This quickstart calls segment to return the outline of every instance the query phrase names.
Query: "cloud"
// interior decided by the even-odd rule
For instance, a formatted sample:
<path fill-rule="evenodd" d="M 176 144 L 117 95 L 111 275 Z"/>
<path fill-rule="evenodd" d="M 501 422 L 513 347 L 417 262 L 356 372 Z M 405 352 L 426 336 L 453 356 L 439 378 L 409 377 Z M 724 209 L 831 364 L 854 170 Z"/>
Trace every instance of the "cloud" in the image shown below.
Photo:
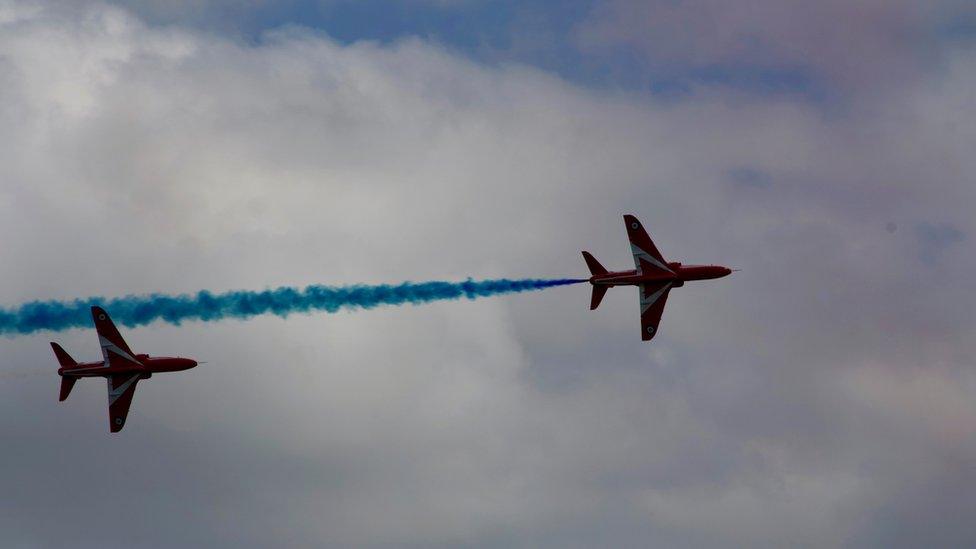
<path fill-rule="evenodd" d="M 137 352 L 195 356 L 208 365 L 141 384 L 123 436 L 106 433 L 103 385 L 81 382 L 61 405 L 46 335 L 4 340 L 3 368 L 51 372 L 0 383 L 0 541 L 13 546 L 617 546 L 782 546 L 795 531 L 810 545 L 913 546 L 933 532 L 955 545 L 973 544 L 969 517 L 928 511 L 968 509 L 970 492 L 945 488 L 972 485 L 970 430 L 974 328 L 971 239 L 947 247 L 936 266 L 921 261 L 911 232 L 885 230 L 932 222 L 972 234 L 972 93 L 976 60 L 966 44 L 945 50 L 942 69 L 899 80 L 868 109 L 831 111 L 785 96 L 763 97 L 710 87 L 676 100 L 583 88 L 528 66 L 479 64 L 420 39 L 344 45 L 310 29 L 277 29 L 251 45 L 180 25 L 150 26 L 118 7 L 19 3 L 0 9 L 0 228 L 5 236 L 1 274 L 4 306 L 40 299 L 266 288 L 270 286 L 488 277 L 564 277 L 585 272 L 578 250 L 589 249 L 608 267 L 624 268 L 632 262 L 618 215 L 637 213 L 669 260 L 725 263 L 744 269 L 730 278 L 674 291 L 654 344 L 640 343 L 634 292 L 616 287 L 594 313 L 583 288 L 419 307 L 131 329 L 124 335 Z M 56 337 L 79 360 L 98 355 L 91 331 L 73 330 Z M 849 74 L 826 52 L 824 74 Z M 725 50 L 696 45 L 702 60 Z"/>
<path fill-rule="evenodd" d="M 731 182 L 738 186 L 744 187 L 767 188 L 772 184 L 769 175 L 761 171 L 747 167 L 738 167 L 730 169 L 727 174 Z"/>
<path fill-rule="evenodd" d="M 950 223 L 940 224 L 934 224 L 927 222 L 921 222 L 916 227 L 916 235 L 920 242 L 922 249 L 920 256 L 924 261 L 933 262 L 946 249 L 952 245 L 963 241 L 966 235 Z"/>
<path fill-rule="evenodd" d="M 733 72 L 759 68 L 808 71 L 813 79 L 843 94 L 866 92 L 873 93 L 904 81 L 923 77 L 940 68 L 954 35 L 945 30 L 975 15 L 971 4 L 952 0 L 923 3 L 904 1 L 820 2 L 751 0 L 732 4 L 718 0 L 652 1 L 613 0 L 596 6 L 592 18 L 581 27 L 579 36 L 582 47 L 597 50 L 622 46 L 633 47 L 653 66 L 675 69 L 682 67 L 731 67 Z"/>

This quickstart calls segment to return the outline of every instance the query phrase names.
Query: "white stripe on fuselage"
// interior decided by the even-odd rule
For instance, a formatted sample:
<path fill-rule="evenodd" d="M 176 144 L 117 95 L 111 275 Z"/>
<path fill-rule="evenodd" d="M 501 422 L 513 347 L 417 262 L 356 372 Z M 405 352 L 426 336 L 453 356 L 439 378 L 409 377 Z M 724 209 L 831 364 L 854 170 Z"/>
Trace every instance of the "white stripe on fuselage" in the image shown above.
<path fill-rule="evenodd" d="M 141 374 L 135 373 L 117 389 L 113 389 L 112 384 L 114 375 L 107 378 L 108 386 L 108 391 L 109 407 L 130 388 L 139 378 Z"/>
<path fill-rule="evenodd" d="M 645 285 L 639 285 L 640 293 L 641 315 L 645 314 L 650 307 L 654 305 L 654 304 L 672 285 L 671 281 L 660 288 L 660 289 L 650 296 L 645 297 Z"/>
<path fill-rule="evenodd" d="M 141 362 L 124 350 L 119 347 L 108 339 L 101 335 L 98 335 L 103 353 L 105 367 L 109 367 L 110 363 L 109 351 L 114 353 L 127 360 L 136 364 L 141 364 Z"/>
<path fill-rule="evenodd" d="M 674 271 L 657 259 L 645 251 L 635 244 L 631 242 L 632 251 L 636 267 L 639 273 L 641 272 L 640 258 L 670 273 L 674 274 Z"/>

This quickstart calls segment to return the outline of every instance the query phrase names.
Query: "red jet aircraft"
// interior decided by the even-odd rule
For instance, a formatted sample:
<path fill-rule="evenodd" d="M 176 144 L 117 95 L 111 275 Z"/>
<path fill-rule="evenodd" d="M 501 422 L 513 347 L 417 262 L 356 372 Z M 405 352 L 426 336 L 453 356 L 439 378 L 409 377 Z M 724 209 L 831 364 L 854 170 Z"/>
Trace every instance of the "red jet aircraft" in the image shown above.
<path fill-rule="evenodd" d="M 591 310 L 596 310 L 608 289 L 618 285 L 635 285 L 639 287 L 639 294 L 641 311 L 642 341 L 651 340 L 656 334 L 670 289 L 674 287 L 681 287 L 687 281 L 715 279 L 729 275 L 733 270 L 723 266 L 707 265 L 683 265 L 679 262 L 666 262 L 638 220 L 633 215 L 623 215 L 635 263 L 635 270 L 615 272 L 609 272 L 587 251 L 581 252 L 592 276 L 589 281 L 593 286 L 591 301 Z"/>
<path fill-rule="evenodd" d="M 92 306 L 91 311 L 103 355 L 103 362 L 78 363 L 71 358 L 58 343 L 51 342 L 54 353 L 61 367 L 57 370 L 61 380 L 59 401 L 66 400 L 77 380 L 83 377 L 103 377 L 107 379 L 110 428 L 111 433 L 119 432 L 124 426 L 137 383 L 141 379 L 150 379 L 153 373 L 182 371 L 195 367 L 198 363 L 194 360 L 186 358 L 154 357 L 144 354 L 137 355 L 132 352 L 103 308 Z"/>

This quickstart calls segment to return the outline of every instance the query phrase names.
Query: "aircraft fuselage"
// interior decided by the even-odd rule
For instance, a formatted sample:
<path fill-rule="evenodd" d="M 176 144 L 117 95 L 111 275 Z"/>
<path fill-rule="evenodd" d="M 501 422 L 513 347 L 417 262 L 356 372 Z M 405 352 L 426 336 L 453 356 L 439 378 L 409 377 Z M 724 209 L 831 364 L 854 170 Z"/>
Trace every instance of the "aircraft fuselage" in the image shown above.
<path fill-rule="evenodd" d="M 195 367 L 199 363 L 193 359 L 178 357 L 152 357 L 147 354 L 136 354 L 129 347 L 104 309 L 98 306 L 91 306 L 91 314 L 102 352 L 103 361 L 78 363 L 56 342 L 49 343 L 60 366 L 57 371 L 60 379 L 59 401 L 66 401 L 78 379 L 103 376 L 107 381 L 108 408 L 111 433 L 120 432 L 124 426 L 137 384 L 141 380 L 149 379 L 155 373 L 184 371 Z"/>
<path fill-rule="evenodd" d="M 135 355 L 142 365 L 126 362 L 120 365 L 113 365 L 106 367 L 104 361 L 96 362 L 81 363 L 71 367 L 62 367 L 58 369 L 58 374 L 62 376 L 75 377 L 102 377 L 117 374 L 133 373 L 137 372 L 145 374 L 184 371 L 197 366 L 197 362 L 192 359 L 177 357 L 151 357 L 147 355 Z"/>
<path fill-rule="evenodd" d="M 724 266 L 712 265 L 683 265 L 678 262 L 671 262 L 667 264 L 673 273 L 657 270 L 647 273 L 642 273 L 636 270 L 609 272 L 602 274 L 595 274 L 588 280 L 592 285 L 609 286 L 609 287 L 631 285 L 637 285 L 654 282 L 672 281 L 674 287 L 679 287 L 688 281 L 708 280 L 720 278 L 731 274 L 732 270 Z"/>
<path fill-rule="evenodd" d="M 630 243 L 635 269 L 626 271 L 608 271 L 588 251 L 582 251 L 582 255 L 592 276 L 588 279 L 592 286 L 590 309 L 596 310 L 609 288 L 616 286 L 635 286 L 640 290 L 638 294 L 641 314 L 641 336 L 643 341 L 648 341 L 656 335 L 670 289 L 683 286 L 686 281 L 708 280 L 725 277 L 732 273 L 733 269 L 718 265 L 683 265 L 679 262 L 666 261 L 637 218 L 629 214 L 623 216 Z"/>

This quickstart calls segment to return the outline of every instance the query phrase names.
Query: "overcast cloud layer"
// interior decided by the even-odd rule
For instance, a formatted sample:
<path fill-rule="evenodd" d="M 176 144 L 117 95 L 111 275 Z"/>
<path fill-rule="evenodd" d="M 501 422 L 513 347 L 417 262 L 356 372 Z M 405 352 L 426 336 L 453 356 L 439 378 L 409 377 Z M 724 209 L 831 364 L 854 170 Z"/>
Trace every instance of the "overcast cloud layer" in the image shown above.
<path fill-rule="evenodd" d="M 215 323 L 157 324 L 124 332 L 137 352 L 194 356 L 209 363 L 141 384 L 124 432 L 109 436 L 103 383 L 85 380 L 59 405 L 52 338 L 81 361 L 99 354 L 91 329 L 4 339 L 0 343 L 0 543 L 5 547 L 405 547 L 837 547 L 976 546 L 976 337 L 974 257 L 976 51 L 969 40 L 922 36 L 918 48 L 884 38 L 918 20 L 909 2 L 866 10 L 862 23 L 838 3 L 829 14 L 849 27 L 837 38 L 805 35 L 811 27 L 785 23 L 760 1 L 751 16 L 727 13 L 722 2 L 668 8 L 667 26 L 621 0 L 597 7 L 573 32 L 583 51 L 620 47 L 646 57 L 671 33 L 688 30 L 667 62 L 689 67 L 728 62 L 736 39 L 708 29 L 731 18 L 781 53 L 748 57 L 757 66 L 801 65 L 815 75 L 829 102 L 702 83 L 678 98 L 584 86 L 518 62 L 481 65 L 447 46 L 407 36 L 390 44 L 338 43 L 319 30 L 291 26 L 266 32 L 255 45 L 176 23 L 153 27 L 123 9 L 100 4 L 0 3 L 0 280 L 4 307 L 35 299 L 437 279 L 582 276 L 580 249 L 588 249 L 608 267 L 625 269 L 631 262 L 620 213 L 640 216 L 666 258 L 742 267 L 730 278 L 675 290 L 654 343 L 640 342 L 636 291 L 616 287 L 596 312 L 588 311 L 588 288 L 575 287 L 469 302 Z"/>

